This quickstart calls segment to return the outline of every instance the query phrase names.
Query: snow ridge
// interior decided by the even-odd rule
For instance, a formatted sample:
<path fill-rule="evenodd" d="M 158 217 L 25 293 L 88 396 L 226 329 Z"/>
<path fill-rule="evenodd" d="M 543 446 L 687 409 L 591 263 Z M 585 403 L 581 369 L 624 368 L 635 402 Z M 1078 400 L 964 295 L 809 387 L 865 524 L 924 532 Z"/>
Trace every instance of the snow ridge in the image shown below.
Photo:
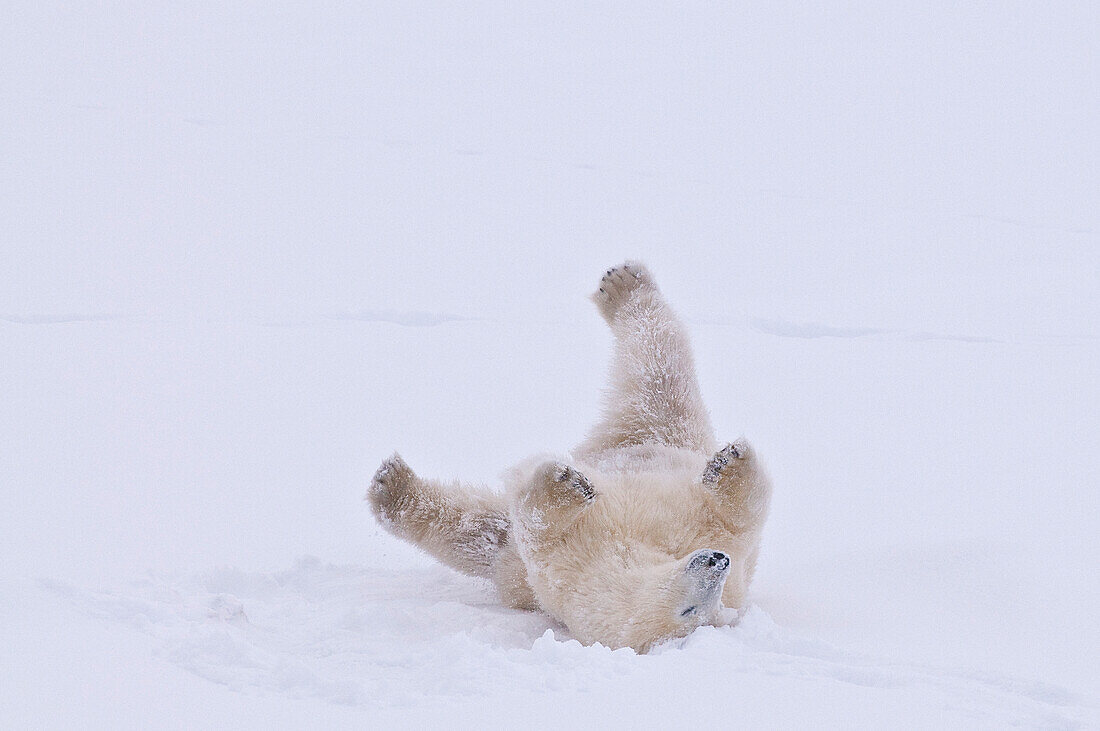
<path fill-rule="evenodd" d="M 438 708 L 457 697 L 486 699 L 503 686 L 541 694 L 603 694 L 602 688 L 625 685 L 638 689 L 671 680 L 715 676 L 729 692 L 720 705 L 737 703 L 738 686 L 764 677 L 825 692 L 839 684 L 857 692 L 885 692 L 988 725 L 1020 725 L 1065 729 L 1100 721 L 1096 707 L 1060 687 L 1001 675 L 893 662 L 853 653 L 798 635 L 775 624 L 762 609 L 752 605 L 735 626 L 703 626 L 687 638 L 663 644 L 647 656 L 600 646 L 584 647 L 546 616 L 500 607 L 487 582 L 460 576 L 441 567 L 393 572 L 327 563 L 307 556 L 285 571 L 258 574 L 228 567 L 186 577 L 152 575 L 122 587 L 98 591 L 52 581 L 41 583 L 81 612 L 129 626 L 156 639 L 159 656 L 203 678 L 247 694 L 318 698 L 331 703 L 377 710 L 413 706 Z M 692 714 L 722 713 L 722 708 L 695 708 Z"/>

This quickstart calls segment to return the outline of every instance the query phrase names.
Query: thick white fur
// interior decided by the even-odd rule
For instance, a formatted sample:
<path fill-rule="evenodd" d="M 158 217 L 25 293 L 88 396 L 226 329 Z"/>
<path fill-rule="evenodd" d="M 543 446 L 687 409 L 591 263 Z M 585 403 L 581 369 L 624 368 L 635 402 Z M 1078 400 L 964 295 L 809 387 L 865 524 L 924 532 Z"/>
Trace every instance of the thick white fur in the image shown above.
<path fill-rule="evenodd" d="M 603 417 L 574 452 L 578 459 L 590 461 L 617 457 L 615 450 L 630 446 L 659 445 L 692 450 L 709 455 L 715 448 L 712 426 L 698 387 L 690 344 L 683 327 L 665 302 L 647 269 L 631 262 L 607 271 L 593 297 L 616 339 L 609 388 L 605 395 Z"/>
<path fill-rule="evenodd" d="M 742 439 L 718 451 L 698 387 L 687 336 L 644 267 L 631 262 L 607 271 L 593 297 L 617 339 L 603 417 L 575 452 L 573 461 L 530 459 L 507 473 L 505 495 L 482 487 L 443 484 L 418 478 L 397 454 L 382 464 L 366 496 L 383 526 L 462 572 L 491 578 L 510 607 L 544 610 L 564 623 L 580 641 L 646 651 L 659 641 L 687 634 L 700 624 L 716 622 L 721 607 L 744 608 L 772 488 L 751 447 Z"/>

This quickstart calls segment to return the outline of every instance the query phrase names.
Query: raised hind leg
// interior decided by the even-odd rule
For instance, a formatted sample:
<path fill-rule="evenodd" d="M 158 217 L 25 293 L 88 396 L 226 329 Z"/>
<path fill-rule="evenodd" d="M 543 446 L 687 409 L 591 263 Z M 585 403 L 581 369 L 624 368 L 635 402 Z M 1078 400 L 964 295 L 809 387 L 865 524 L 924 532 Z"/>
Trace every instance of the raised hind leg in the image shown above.
<path fill-rule="evenodd" d="M 577 456 L 593 458 L 612 449 L 652 443 L 710 453 L 714 446 L 713 428 L 700 394 L 689 340 L 682 325 L 666 303 L 648 271 L 640 264 L 629 262 L 606 271 L 593 298 L 614 333 L 615 345 L 609 386 L 601 419 L 576 451 Z"/>

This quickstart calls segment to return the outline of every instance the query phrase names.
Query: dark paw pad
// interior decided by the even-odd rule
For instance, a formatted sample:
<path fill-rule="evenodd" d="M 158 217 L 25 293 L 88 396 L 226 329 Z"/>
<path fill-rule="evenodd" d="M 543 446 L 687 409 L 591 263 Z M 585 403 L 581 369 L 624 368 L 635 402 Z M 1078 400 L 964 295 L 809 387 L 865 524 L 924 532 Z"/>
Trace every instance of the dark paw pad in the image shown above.
<path fill-rule="evenodd" d="M 554 473 L 554 478 L 555 482 L 565 484 L 571 490 L 583 497 L 586 501 L 590 501 L 594 499 L 596 495 L 595 491 L 590 482 L 585 476 L 570 466 L 560 464 Z"/>
<path fill-rule="evenodd" d="M 702 480 L 706 483 L 716 483 L 722 472 L 731 462 L 744 459 L 747 455 L 747 444 L 739 439 L 738 441 L 727 445 L 717 452 L 707 464 L 703 473 Z"/>
<path fill-rule="evenodd" d="M 596 301 L 606 316 L 610 318 L 631 296 L 634 291 L 650 281 L 647 270 L 641 265 L 633 262 L 628 262 L 621 265 L 607 270 L 601 279 L 598 290 L 594 296 Z"/>

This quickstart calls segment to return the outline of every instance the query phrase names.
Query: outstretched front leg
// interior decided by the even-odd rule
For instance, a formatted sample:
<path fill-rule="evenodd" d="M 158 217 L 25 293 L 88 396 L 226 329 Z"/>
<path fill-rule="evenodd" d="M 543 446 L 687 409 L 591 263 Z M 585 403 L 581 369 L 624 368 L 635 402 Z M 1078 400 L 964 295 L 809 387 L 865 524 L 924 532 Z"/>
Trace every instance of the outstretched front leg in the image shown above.
<path fill-rule="evenodd" d="M 496 559 L 507 542 L 509 521 L 504 497 L 483 487 L 472 487 L 456 483 L 446 486 L 438 482 L 420 479 L 399 455 L 395 454 L 381 464 L 373 478 L 366 497 L 380 523 L 393 534 L 412 543 L 453 568 L 473 576 L 492 577 Z"/>
<path fill-rule="evenodd" d="M 640 264 L 628 262 L 606 272 L 593 299 L 611 328 L 616 340 L 610 379 L 603 416 L 577 451 L 578 456 L 595 457 L 606 450 L 652 443 L 710 453 L 714 445 L 713 430 L 699 390 L 690 344 L 684 328 L 666 303 L 648 271 Z"/>

